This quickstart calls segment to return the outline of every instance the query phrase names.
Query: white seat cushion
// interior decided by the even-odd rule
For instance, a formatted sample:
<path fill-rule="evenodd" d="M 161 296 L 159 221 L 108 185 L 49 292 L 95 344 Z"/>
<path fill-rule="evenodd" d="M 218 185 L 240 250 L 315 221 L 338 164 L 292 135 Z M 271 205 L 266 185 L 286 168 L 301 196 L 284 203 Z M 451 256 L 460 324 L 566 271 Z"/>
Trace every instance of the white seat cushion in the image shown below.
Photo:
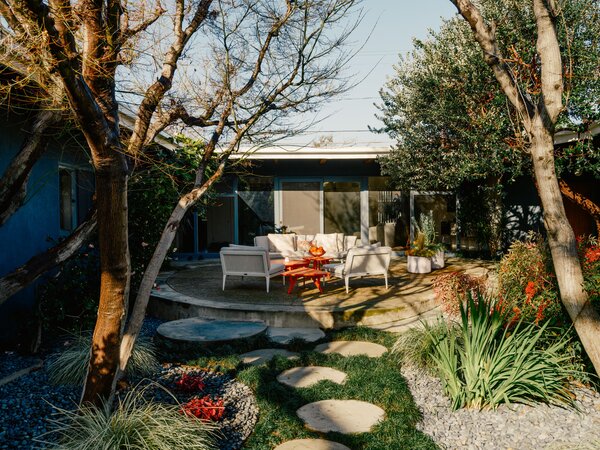
<path fill-rule="evenodd" d="M 323 247 L 329 257 L 333 253 L 337 254 L 340 250 L 338 246 L 338 238 L 337 233 L 331 233 L 329 234 L 317 234 L 315 237 L 316 245 Z"/>
<path fill-rule="evenodd" d="M 338 277 L 342 278 L 344 275 L 344 268 L 345 264 L 326 264 L 322 266 L 323 270 L 333 274 Z"/>

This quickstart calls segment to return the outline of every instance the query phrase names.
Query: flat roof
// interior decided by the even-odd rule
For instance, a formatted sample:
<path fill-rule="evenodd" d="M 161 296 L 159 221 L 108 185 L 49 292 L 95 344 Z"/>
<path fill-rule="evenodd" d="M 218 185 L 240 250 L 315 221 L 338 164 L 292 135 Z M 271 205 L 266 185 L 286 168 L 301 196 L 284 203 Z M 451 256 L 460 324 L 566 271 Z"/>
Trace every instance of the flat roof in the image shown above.
<path fill-rule="evenodd" d="M 332 146 L 324 147 L 302 146 L 279 145 L 257 148 L 247 147 L 243 147 L 237 152 L 231 155 L 232 159 L 270 160 L 279 159 L 326 159 L 330 160 L 339 159 L 375 159 L 379 156 L 383 156 L 388 154 L 390 150 L 389 146 L 374 147 L 354 146 Z"/>

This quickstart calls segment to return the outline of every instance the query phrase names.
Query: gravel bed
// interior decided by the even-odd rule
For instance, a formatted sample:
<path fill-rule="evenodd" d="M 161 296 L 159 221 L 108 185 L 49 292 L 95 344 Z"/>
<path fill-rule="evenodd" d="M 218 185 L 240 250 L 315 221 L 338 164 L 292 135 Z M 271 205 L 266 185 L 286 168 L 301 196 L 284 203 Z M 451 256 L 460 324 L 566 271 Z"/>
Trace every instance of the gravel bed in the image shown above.
<path fill-rule="evenodd" d="M 74 386 L 54 386 L 50 384 L 46 371 L 41 369 L 23 376 L 12 382 L 0 387 L 0 449 L 21 449 L 44 448 L 43 444 L 36 439 L 48 432 L 51 424 L 46 420 L 56 412 L 56 407 L 63 409 L 71 409 L 75 408 L 81 394 L 81 388 Z M 205 388 L 201 394 L 224 399 L 225 416 L 218 424 L 219 433 L 217 437 L 220 450 L 237 450 L 251 433 L 258 419 L 258 407 L 253 393 L 248 387 L 225 375 L 182 366 L 165 365 L 154 379 L 174 393 L 180 403 L 188 401 L 193 395 L 178 393 L 173 384 L 184 372 L 194 371 L 204 376 Z M 1 373 L 3 377 L 30 366 L 39 359 L 8 352 L 0 355 Z M 141 334 L 152 336 L 162 321 L 150 318 L 145 321 Z M 175 403 L 174 399 L 163 390 L 157 389 L 153 391 L 155 399 Z"/>
<path fill-rule="evenodd" d="M 480 411 L 463 409 L 452 412 L 449 399 L 444 396 L 440 380 L 420 370 L 410 367 L 402 367 L 402 373 L 407 381 L 412 394 L 423 415 L 422 420 L 416 428 L 431 436 L 442 449 L 490 450 L 501 449 L 535 450 L 540 449 L 600 449 L 600 394 L 585 388 L 575 388 L 574 392 L 577 397 L 577 404 L 580 411 L 542 404 L 534 407 L 520 404 L 502 405 L 495 411 L 489 410 Z"/>
<path fill-rule="evenodd" d="M 24 369 L 30 367 L 39 362 L 40 357 L 32 356 L 21 356 L 15 352 L 6 351 L 0 354 L 0 380 L 14 373 Z"/>

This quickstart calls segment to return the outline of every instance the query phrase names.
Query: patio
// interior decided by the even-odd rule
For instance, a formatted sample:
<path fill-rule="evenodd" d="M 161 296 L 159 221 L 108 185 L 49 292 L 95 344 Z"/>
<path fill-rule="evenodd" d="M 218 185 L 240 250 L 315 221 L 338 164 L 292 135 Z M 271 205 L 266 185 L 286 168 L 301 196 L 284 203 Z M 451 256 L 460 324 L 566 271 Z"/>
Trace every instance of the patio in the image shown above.
<path fill-rule="evenodd" d="M 346 295 L 343 280 L 335 278 L 326 281 L 322 295 L 313 283 L 299 284 L 291 294 L 287 294 L 287 286 L 283 286 L 280 276 L 271 282 L 271 292 L 266 293 L 264 278 L 228 277 L 226 291 L 221 291 L 222 275 L 219 261 L 210 261 L 187 267 L 179 271 L 162 274 L 153 293 L 149 308 L 150 313 L 162 319 L 171 320 L 193 317 L 236 320 L 263 320 L 268 326 L 283 327 L 306 327 L 337 328 L 354 325 L 363 325 L 391 331 L 438 315 L 431 286 L 434 278 L 441 273 L 463 270 L 473 274 L 486 275 L 495 266 L 492 262 L 470 259 L 448 258 L 445 268 L 425 275 L 409 274 L 406 270 L 406 258 L 392 259 L 390 266 L 390 288 L 386 290 L 382 276 L 351 279 L 350 292 Z"/>

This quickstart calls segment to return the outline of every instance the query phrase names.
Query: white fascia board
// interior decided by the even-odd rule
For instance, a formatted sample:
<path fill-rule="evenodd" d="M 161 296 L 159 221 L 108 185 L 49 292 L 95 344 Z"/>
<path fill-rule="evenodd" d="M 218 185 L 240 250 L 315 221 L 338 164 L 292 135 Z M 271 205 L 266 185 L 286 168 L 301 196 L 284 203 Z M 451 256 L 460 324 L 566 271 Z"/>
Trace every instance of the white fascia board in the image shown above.
<path fill-rule="evenodd" d="M 246 148 L 242 148 L 237 152 L 231 155 L 231 159 L 271 160 L 312 160 L 333 160 L 338 159 L 342 160 L 355 159 L 375 159 L 380 156 L 386 156 L 389 152 L 389 147 L 331 147 L 327 148 L 321 147 L 298 147 L 278 146 L 276 147 L 267 147 L 258 149 Z"/>
<path fill-rule="evenodd" d="M 581 133 L 576 131 L 564 130 L 556 132 L 554 136 L 554 141 L 555 145 L 560 144 L 565 144 L 570 142 L 574 142 L 583 139 L 589 139 L 599 134 L 600 134 L 600 124 L 597 123 L 592 124 L 587 132 Z"/>

